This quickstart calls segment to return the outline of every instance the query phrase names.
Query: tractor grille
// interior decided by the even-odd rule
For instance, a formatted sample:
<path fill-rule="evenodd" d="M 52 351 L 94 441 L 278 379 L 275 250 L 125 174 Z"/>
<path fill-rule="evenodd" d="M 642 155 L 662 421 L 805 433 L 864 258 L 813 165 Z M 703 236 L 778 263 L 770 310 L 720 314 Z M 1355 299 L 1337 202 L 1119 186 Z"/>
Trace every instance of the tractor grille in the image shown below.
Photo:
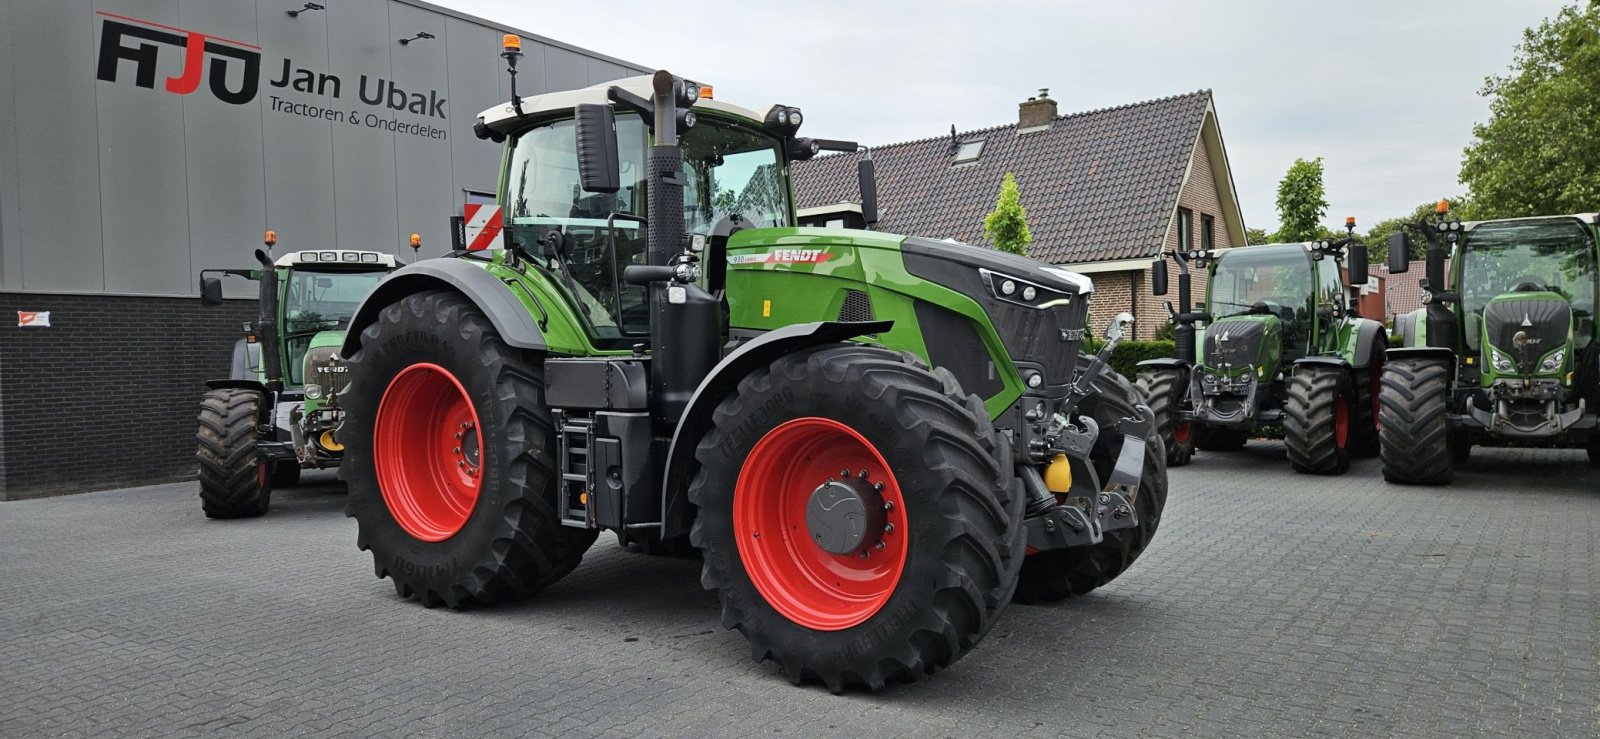
<path fill-rule="evenodd" d="M 1528 299 L 1497 302 L 1486 307 L 1484 318 L 1485 331 L 1491 345 L 1510 355 L 1524 374 L 1533 373 L 1541 356 L 1564 345 L 1571 325 L 1571 312 L 1567 301 L 1553 299 Z"/>
<path fill-rule="evenodd" d="M 304 373 L 307 384 L 317 384 L 324 389 L 325 394 L 342 394 L 348 385 L 347 367 L 344 362 L 336 357 L 337 347 L 328 346 L 313 348 L 307 351 L 305 358 Z"/>
<path fill-rule="evenodd" d="M 875 320 L 869 296 L 865 291 L 857 290 L 847 290 L 844 301 L 838 314 L 837 320 L 843 322 L 865 322 Z"/>
<path fill-rule="evenodd" d="M 1229 366 L 1234 368 L 1253 367 L 1263 342 L 1267 337 L 1267 323 L 1260 321 L 1221 321 L 1210 326 L 1206 331 L 1204 349 L 1204 364 L 1209 367 Z"/>

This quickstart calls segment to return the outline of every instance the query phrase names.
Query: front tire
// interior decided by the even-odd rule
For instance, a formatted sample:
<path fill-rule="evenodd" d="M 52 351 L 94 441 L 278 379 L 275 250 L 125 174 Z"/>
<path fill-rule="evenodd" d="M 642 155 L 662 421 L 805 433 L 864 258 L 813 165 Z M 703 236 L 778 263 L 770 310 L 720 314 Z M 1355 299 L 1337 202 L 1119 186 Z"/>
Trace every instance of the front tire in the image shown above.
<path fill-rule="evenodd" d="M 1387 340 L 1386 334 L 1380 330 L 1370 345 L 1370 359 L 1367 367 L 1355 370 L 1355 400 L 1352 408 L 1354 419 L 1352 427 L 1353 435 L 1350 446 L 1356 456 L 1371 458 L 1380 454 L 1381 446 L 1379 431 L 1381 410 L 1380 393 Z"/>
<path fill-rule="evenodd" d="M 203 512 L 206 517 L 216 519 L 259 517 L 269 510 L 273 479 L 270 471 L 271 463 L 260 453 L 258 425 L 264 410 L 263 394 L 251 390 L 228 388 L 208 390 L 203 397 L 198 418 L 197 445 L 198 478 Z"/>
<path fill-rule="evenodd" d="M 1400 484 L 1443 485 L 1452 482 L 1453 468 L 1447 413 L 1449 367 L 1443 362 L 1427 359 L 1397 359 L 1387 363 L 1382 377 L 1380 429 L 1383 475 L 1387 481 Z"/>
<path fill-rule="evenodd" d="M 690 540 L 704 553 L 703 586 L 719 594 L 724 626 L 743 632 L 756 660 L 774 659 L 792 681 L 819 680 L 835 693 L 857 684 L 876 691 L 891 681 L 908 682 L 952 664 L 981 640 L 1010 599 L 1022 558 L 1022 496 L 1009 471 L 1009 449 L 996 434 L 979 399 L 962 393 L 954 377 L 943 369 L 927 370 L 913 357 L 873 347 L 834 344 L 785 356 L 745 377 L 714 412 L 713 426 L 697 447 L 698 470 L 687 496 L 698 509 Z M 853 511 L 835 522 L 821 511 Z"/>
<path fill-rule="evenodd" d="M 1351 408 L 1354 394 L 1348 374 L 1340 367 L 1312 365 L 1294 367 L 1287 382 L 1284 424 L 1285 443 L 1288 457 L 1295 471 L 1309 474 L 1336 475 L 1346 472 L 1350 463 Z"/>
<path fill-rule="evenodd" d="M 376 321 L 362 332 L 360 347 L 348 361 L 351 384 L 346 392 L 345 455 L 340 474 L 350 489 L 345 513 L 358 521 L 358 547 L 372 552 L 377 577 L 391 577 L 401 598 L 415 596 L 425 607 L 487 605 L 526 597 L 571 572 L 596 537 L 596 531 L 562 526 L 559 521 L 554 426 L 545 402 L 542 357 L 508 347 L 478 307 L 457 293 L 434 291 L 411 295 L 384 308 Z"/>
<path fill-rule="evenodd" d="M 1179 467 L 1190 463 L 1195 450 L 1194 424 L 1188 421 L 1180 422 L 1177 416 L 1188 390 L 1188 372 L 1182 368 L 1164 367 L 1141 371 L 1138 376 L 1137 387 L 1144 402 L 1152 411 L 1155 421 L 1154 425 L 1165 447 L 1167 467 Z"/>
<path fill-rule="evenodd" d="M 1110 582 L 1128 569 L 1147 547 L 1159 525 L 1167 494 L 1167 473 L 1159 434 L 1154 426 L 1147 436 L 1145 458 L 1139 487 L 1132 501 L 1138 518 L 1137 527 L 1107 532 L 1101 542 L 1092 546 L 1043 551 L 1027 556 L 1022 568 L 1015 599 L 1024 603 L 1048 602 L 1083 595 Z M 1084 401 L 1083 412 L 1093 417 L 1101 430 L 1090 456 L 1101 479 L 1108 479 L 1124 441 L 1115 432 L 1119 419 L 1138 415 L 1139 394 L 1127 380 L 1107 367 L 1095 381 L 1093 393 Z M 1090 360 L 1080 357 L 1077 369 L 1082 372 Z"/>

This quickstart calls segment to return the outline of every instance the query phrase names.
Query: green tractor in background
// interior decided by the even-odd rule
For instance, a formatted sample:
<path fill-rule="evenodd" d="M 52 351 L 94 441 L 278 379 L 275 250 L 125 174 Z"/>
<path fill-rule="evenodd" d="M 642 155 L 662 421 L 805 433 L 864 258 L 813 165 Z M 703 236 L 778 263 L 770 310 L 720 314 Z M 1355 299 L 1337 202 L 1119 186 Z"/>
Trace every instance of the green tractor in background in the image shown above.
<path fill-rule="evenodd" d="M 1404 347 L 1390 348 L 1382 379 L 1381 443 L 1384 477 L 1395 483 L 1437 485 L 1451 482 L 1454 466 L 1466 462 L 1473 444 L 1541 446 L 1586 448 L 1590 465 L 1600 466 L 1600 433 L 1595 433 L 1600 399 L 1600 347 L 1596 341 L 1597 250 L 1600 216 L 1589 214 L 1465 222 L 1450 216 L 1447 202 L 1441 199 L 1434 222 L 1413 224 L 1428 240 L 1423 308 L 1408 317 Z M 1390 273 L 1403 273 L 1410 267 L 1403 232 L 1389 237 Z"/>
<path fill-rule="evenodd" d="M 1297 472 L 1337 475 L 1347 471 L 1352 454 L 1377 455 L 1375 426 L 1377 389 L 1388 338 L 1382 323 L 1357 316 L 1349 286 L 1367 282 L 1367 249 L 1351 237 L 1334 241 L 1237 247 L 1220 252 L 1196 250 L 1167 254 L 1179 267 L 1179 310 L 1167 304 L 1175 322 L 1175 357 L 1141 361 L 1137 382 L 1165 443 L 1169 466 L 1187 465 L 1196 449 L 1231 452 L 1244 446 L 1254 431 L 1266 426 L 1282 425 L 1288 458 Z M 1190 266 L 1209 270 L 1205 311 L 1191 309 Z M 1167 293 L 1166 257 L 1153 264 L 1153 289 L 1158 296 Z M 1342 278 L 1341 265 L 1348 261 L 1349 283 Z"/>
<path fill-rule="evenodd" d="M 292 252 L 273 260 L 268 251 L 257 249 L 258 268 L 203 270 L 200 277 L 202 303 L 213 307 L 224 302 L 220 275 L 240 276 L 259 283 L 259 318 L 245 326 L 246 335 L 234 345 L 229 378 L 208 381 L 198 417 L 197 444 L 198 475 L 203 512 L 210 518 L 260 517 L 268 510 L 272 488 L 296 485 L 303 468 L 336 468 L 345 450 L 337 435 L 344 416 L 338 399 L 348 385 L 346 367 L 335 355 L 350 320 L 362 300 L 397 265 L 394 256 L 373 251 L 315 250 Z M 269 251 L 276 242 L 276 233 L 268 231 L 264 242 Z"/>
<path fill-rule="evenodd" d="M 818 680 L 834 690 L 918 679 L 958 660 L 987 633 L 1012 597 L 1035 602 L 1085 593 L 1119 576 L 1145 548 L 1159 523 L 1167 489 L 1163 450 L 1137 393 L 1104 363 L 1130 316 L 1112 325 L 1106 353 L 1081 356 L 1092 281 L 1062 268 L 983 248 L 869 231 L 796 227 L 789 164 L 827 150 L 857 152 L 855 143 L 799 137 L 802 111 L 778 104 L 757 111 L 717 100 L 695 82 L 659 72 L 586 89 L 519 98 L 482 113 L 475 132 L 505 145 L 499 193 L 506 247 L 420 262 L 396 271 L 361 305 L 341 351 L 352 373 L 345 401 L 347 513 L 358 521 L 358 544 L 402 597 L 455 608 L 522 599 L 571 573 L 602 530 L 660 542 L 686 536 L 703 558 L 702 584 L 721 599 L 723 625 L 743 632 L 757 660 L 772 659 L 795 681 Z M 872 164 L 862 160 L 863 212 L 876 222 Z M 508 36 L 507 62 L 520 57 Z"/>

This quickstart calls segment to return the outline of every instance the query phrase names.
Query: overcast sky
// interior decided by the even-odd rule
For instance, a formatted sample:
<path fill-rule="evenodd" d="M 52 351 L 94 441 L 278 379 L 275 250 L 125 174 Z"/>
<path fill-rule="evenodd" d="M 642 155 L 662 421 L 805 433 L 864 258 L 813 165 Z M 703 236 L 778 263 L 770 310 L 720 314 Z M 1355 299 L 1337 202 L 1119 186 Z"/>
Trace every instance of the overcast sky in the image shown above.
<path fill-rule="evenodd" d="M 753 107 L 775 101 L 803 108 L 809 135 L 883 144 L 933 136 L 1013 122 L 1017 103 L 1047 86 L 1064 114 L 1211 88 L 1247 226 L 1274 230 L 1276 184 L 1295 157 L 1325 157 L 1329 227 L 1353 214 L 1364 227 L 1439 197 L 1464 192 L 1456 177 L 1472 124 L 1487 119 L 1487 103 L 1477 93 L 1485 76 L 1504 72 L 1523 30 L 1562 7 L 1556 0 L 1364 0 L 1314 3 L 1259 0 L 1190 0 L 918 2 L 914 0 L 866 0 L 778 3 L 753 0 L 530 2 L 523 0 L 434 0 L 454 8 L 647 67 L 660 67 L 713 85 L 718 97 Z"/>

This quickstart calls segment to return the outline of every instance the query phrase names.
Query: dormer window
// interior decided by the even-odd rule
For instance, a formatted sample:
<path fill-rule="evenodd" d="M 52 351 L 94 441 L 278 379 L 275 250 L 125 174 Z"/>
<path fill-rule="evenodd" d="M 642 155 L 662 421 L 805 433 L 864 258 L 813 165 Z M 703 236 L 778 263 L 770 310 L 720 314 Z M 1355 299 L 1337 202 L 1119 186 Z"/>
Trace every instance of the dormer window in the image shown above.
<path fill-rule="evenodd" d="M 953 159 L 953 164 L 962 164 L 976 161 L 980 155 L 984 142 L 981 138 L 976 140 L 970 140 L 959 143 L 956 148 Z"/>

